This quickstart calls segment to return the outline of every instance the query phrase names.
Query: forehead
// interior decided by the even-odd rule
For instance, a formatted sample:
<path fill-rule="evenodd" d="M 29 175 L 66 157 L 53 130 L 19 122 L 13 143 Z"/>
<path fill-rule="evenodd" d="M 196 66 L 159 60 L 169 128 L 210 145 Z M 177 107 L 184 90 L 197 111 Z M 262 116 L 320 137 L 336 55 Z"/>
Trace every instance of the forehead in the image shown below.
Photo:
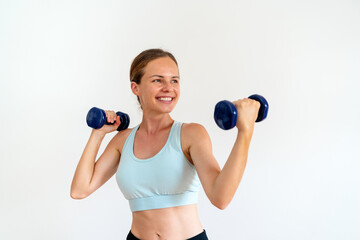
<path fill-rule="evenodd" d="M 176 64 L 171 58 L 167 57 L 162 57 L 164 58 L 160 58 L 150 61 L 145 68 L 145 75 L 152 75 L 156 74 L 163 75 L 178 75 L 178 68 Z"/>

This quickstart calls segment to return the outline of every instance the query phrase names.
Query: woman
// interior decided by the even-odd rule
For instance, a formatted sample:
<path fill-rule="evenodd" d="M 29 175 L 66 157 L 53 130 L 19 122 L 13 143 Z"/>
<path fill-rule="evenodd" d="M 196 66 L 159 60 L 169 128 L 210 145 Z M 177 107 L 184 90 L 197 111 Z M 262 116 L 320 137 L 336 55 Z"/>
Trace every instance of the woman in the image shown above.
<path fill-rule="evenodd" d="M 132 224 L 127 239 L 169 239 L 173 240 L 196 239 L 208 239 L 198 216 L 197 201 L 198 190 L 201 185 L 212 204 L 220 209 L 225 209 L 232 199 L 240 182 L 246 165 L 249 146 L 252 136 L 255 122 L 260 105 L 257 101 L 246 98 L 233 102 L 238 110 L 238 118 L 236 126 L 238 130 L 236 141 L 225 165 L 222 170 L 213 155 L 210 137 L 202 125 L 194 123 L 181 123 L 174 120 L 169 115 L 176 105 L 180 96 L 180 77 L 177 62 L 171 53 L 158 49 L 149 49 L 139 54 L 133 61 L 130 71 L 131 90 L 137 97 L 143 112 L 142 122 L 133 129 L 128 129 L 118 132 L 109 143 L 100 158 L 95 162 L 100 145 L 106 134 L 116 130 L 121 121 L 114 111 L 106 111 L 107 121 L 116 123 L 112 125 L 105 125 L 97 130 L 93 130 L 76 169 L 71 188 L 71 197 L 75 199 L 81 199 L 88 196 L 101 186 L 116 173 L 116 179 L 121 190 L 129 202 L 132 213 Z"/>

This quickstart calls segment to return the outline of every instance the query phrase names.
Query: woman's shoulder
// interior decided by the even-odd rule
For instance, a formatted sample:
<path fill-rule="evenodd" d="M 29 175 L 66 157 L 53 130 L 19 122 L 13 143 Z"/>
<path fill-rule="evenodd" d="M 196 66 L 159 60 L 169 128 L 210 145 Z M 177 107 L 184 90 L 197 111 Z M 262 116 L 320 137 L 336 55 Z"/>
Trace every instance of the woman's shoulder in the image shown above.
<path fill-rule="evenodd" d="M 196 123 L 183 123 L 181 133 L 181 144 L 183 148 L 183 150 L 186 154 L 184 155 L 190 156 L 190 151 L 192 148 L 194 146 L 208 142 L 211 142 L 210 138 L 205 128 L 202 124 Z"/>
<path fill-rule="evenodd" d="M 198 123 L 183 123 L 182 126 L 182 133 L 184 137 L 188 137 L 192 139 L 196 139 L 199 140 L 203 138 L 203 137 L 207 137 L 208 135 L 207 131 L 203 125 Z"/>
<path fill-rule="evenodd" d="M 134 128 L 128 128 L 121 131 L 118 131 L 116 135 L 110 140 L 113 142 L 114 142 L 114 147 L 115 145 L 117 149 L 121 154 L 121 152 L 126 141 L 131 132 Z"/>
<path fill-rule="evenodd" d="M 190 130 L 197 131 L 201 129 L 205 129 L 203 125 L 202 124 L 191 122 L 193 123 L 187 123 L 183 122 L 182 124 L 182 128 L 187 129 L 185 130 Z"/>

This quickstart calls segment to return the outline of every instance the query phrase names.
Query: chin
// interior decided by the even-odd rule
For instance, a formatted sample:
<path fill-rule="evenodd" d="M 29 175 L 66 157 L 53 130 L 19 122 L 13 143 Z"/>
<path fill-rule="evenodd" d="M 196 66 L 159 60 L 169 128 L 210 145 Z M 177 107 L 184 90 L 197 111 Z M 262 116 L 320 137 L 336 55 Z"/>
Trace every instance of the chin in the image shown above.
<path fill-rule="evenodd" d="M 171 113 L 172 112 L 174 108 L 170 109 L 165 109 L 161 112 L 166 113 Z"/>
<path fill-rule="evenodd" d="M 162 108 L 160 111 L 163 113 L 170 113 L 174 110 L 175 106 L 173 107 Z"/>
<path fill-rule="evenodd" d="M 170 104 L 167 106 L 160 106 L 159 109 L 161 112 L 168 113 L 172 112 L 175 108 L 176 106 L 176 102 L 172 104 Z"/>

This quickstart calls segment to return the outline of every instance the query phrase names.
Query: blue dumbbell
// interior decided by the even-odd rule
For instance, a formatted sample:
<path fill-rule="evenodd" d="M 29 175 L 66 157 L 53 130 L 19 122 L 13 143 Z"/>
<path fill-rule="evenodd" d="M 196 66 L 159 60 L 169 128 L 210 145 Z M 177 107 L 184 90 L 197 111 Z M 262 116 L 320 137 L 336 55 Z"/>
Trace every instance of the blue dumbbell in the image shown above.
<path fill-rule="evenodd" d="M 92 128 L 97 129 L 101 128 L 104 124 L 108 125 L 112 125 L 116 122 L 112 123 L 107 122 L 106 114 L 104 110 L 94 107 L 89 110 L 89 111 L 86 118 L 87 125 Z M 130 121 L 128 114 L 121 112 L 116 112 L 116 113 L 118 117 L 119 115 L 121 124 L 120 125 L 117 129 L 117 131 L 120 131 L 128 128 Z"/>
<path fill-rule="evenodd" d="M 232 102 L 225 100 L 218 102 L 215 107 L 214 116 L 215 121 L 217 125 L 221 128 L 225 130 L 227 130 L 231 129 L 236 126 L 236 122 L 237 120 L 238 114 L 237 110 L 235 106 Z M 264 120 L 267 116 L 269 106 L 268 103 L 265 98 L 259 95 L 255 94 L 248 97 L 249 98 L 257 101 L 261 104 L 256 121 L 257 122 Z"/>

